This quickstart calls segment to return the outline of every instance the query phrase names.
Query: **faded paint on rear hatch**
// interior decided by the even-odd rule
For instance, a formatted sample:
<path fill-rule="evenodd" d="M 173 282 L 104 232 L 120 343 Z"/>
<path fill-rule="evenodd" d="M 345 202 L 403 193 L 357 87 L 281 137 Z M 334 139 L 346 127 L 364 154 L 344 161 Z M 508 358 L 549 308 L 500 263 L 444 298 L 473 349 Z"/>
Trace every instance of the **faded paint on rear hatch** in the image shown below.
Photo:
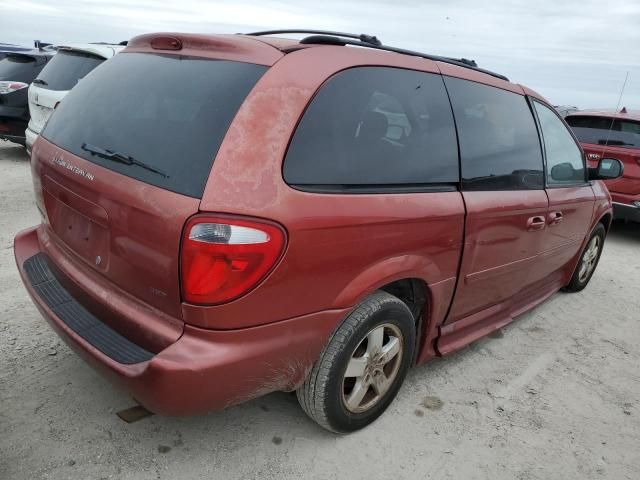
<path fill-rule="evenodd" d="M 199 211 L 200 199 L 219 146 L 237 110 L 266 68 L 262 65 L 154 52 L 150 53 L 121 53 L 96 69 L 70 92 L 51 117 L 33 148 L 32 160 L 38 205 L 49 219 L 45 227 L 70 256 L 81 260 L 85 267 L 99 273 L 117 287 L 174 318 L 181 319 L 181 300 L 179 274 L 180 245 L 182 230 L 188 218 Z"/>

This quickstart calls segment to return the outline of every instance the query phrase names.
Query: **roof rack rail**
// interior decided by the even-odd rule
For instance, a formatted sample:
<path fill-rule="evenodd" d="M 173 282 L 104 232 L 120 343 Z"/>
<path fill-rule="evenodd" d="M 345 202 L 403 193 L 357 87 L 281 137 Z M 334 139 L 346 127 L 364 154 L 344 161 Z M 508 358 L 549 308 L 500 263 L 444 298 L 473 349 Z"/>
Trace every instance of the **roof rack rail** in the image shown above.
<path fill-rule="evenodd" d="M 248 33 L 245 35 L 256 36 L 262 36 L 280 34 L 304 34 L 327 35 L 337 37 L 350 38 L 358 40 L 365 43 L 378 46 L 382 46 L 382 42 L 375 36 L 366 34 L 354 34 L 330 31 L 302 29 L 285 29 L 283 30 L 271 30 Z"/>
<path fill-rule="evenodd" d="M 425 58 L 430 60 L 437 61 L 475 70 L 479 72 L 487 74 L 506 81 L 509 81 L 506 76 L 484 69 L 478 67 L 476 61 L 463 58 L 458 59 L 449 57 L 427 54 L 410 50 L 382 45 L 372 45 L 357 41 L 330 36 L 322 35 L 314 35 L 300 40 L 300 44 L 314 44 L 337 45 L 351 45 L 365 47 Z"/>
<path fill-rule="evenodd" d="M 115 45 L 126 46 L 128 43 L 128 41 L 124 40 L 126 41 L 116 42 L 107 42 L 103 41 L 97 42 L 89 42 L 90 44 L 95 45 Z"/>
<path fill-rule="evenodd" d="M 478 67 L 477 63 L 473 60 L 462 58 L 456 58 L 427 54 L 415 51 L 383 45 L 381 41 L 375 36 L 364 34 L 353 34 L 318 30 L 290 29 L 288 30 L 274 30 L 255 32 L 246 34 L 246 35 L 257 36 L 281 34 L 313 34 L 299 41 L 303 44 L 342 45 L 340 46 L 350 45 L 371 48 L 424 58 L 430 60 L 437 61 L 475 70 L 509 82 L 509 80 L 506 76 Z"/>

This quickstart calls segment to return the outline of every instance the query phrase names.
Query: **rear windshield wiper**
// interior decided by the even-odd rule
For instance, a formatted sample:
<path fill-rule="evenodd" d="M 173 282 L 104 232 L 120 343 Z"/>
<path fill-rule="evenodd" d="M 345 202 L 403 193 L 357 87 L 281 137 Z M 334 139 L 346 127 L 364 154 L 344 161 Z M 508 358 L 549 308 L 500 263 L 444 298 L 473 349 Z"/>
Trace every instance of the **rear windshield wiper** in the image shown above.
<path fill-rule="evenodd" d="M 97 155 L 103 158 L 111 160 L 128 165 L 135 165 L 158 174 L 169 179 L 169 175 L 164 172 L 134 158 L 130 156 L 86 143 L 83 143 L 81 147 L 85 151 L 89 152 L 93 155 Z"/>
<path fill-rule="evenodd" d="M 37 78 L 35 79 L 34 79 L 32 83 L 34 84 L 38 84 L 46 86 L 47 84 L 48 86 L 48 82 L 45 81 L 41 79 Z"/>

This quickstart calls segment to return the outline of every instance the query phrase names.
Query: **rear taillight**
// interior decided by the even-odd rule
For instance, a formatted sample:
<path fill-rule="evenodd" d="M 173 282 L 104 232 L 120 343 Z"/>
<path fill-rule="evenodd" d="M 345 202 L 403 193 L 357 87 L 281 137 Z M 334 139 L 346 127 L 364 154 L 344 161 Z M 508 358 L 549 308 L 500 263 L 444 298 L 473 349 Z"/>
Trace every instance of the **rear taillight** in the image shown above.
<path fill-rule="evenodd" d="M 250 219 L 230 217 L 213 217 L 200 215 L 188 220 L 183 235 L 181 257 L 181 284 L 183 300 L 189 303 L 212 305 L 230 301 L 246 293 L 258 284 L 272 268 L 280 256 L 285 246 L 285 234 L 282 228 L 274 224 Z"/>
<path fill-rule="evenodd" d="M 0 94 L 5 94 L 9 93 L 26 88 L 29 86 L 28 84 L 23 82 L 7 81 L 0 81 Z"/>

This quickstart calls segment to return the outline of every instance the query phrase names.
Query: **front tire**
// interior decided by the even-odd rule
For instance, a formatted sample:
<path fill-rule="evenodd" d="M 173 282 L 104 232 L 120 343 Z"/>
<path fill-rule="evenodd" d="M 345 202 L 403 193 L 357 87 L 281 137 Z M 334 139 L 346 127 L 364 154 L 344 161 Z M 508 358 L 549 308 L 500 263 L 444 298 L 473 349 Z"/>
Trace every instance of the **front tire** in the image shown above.
<path fill-rule="evenodd" d="M 600 258 L 602 251 L 606 234 L 606 229 L 600 222 L 594 229 L 581 255 L 580 259 L 569 284 L 563 290 L 570 292 L 577 292 L 583 290 L 588 284 L 594 273 Z"/>
<path fill-rule="evenodd" d="M 369 297 L 352 312 L 336 331 L 297 393 L 298 400 L 308 416 L 324 428 L 337 433 L 346 433 L 360 429 L 371 423 L 382 414 L 395 397 L 413 360 L 416 336 L 414 319 L 407 305 L 395 296 L 379 290 Z"/>

